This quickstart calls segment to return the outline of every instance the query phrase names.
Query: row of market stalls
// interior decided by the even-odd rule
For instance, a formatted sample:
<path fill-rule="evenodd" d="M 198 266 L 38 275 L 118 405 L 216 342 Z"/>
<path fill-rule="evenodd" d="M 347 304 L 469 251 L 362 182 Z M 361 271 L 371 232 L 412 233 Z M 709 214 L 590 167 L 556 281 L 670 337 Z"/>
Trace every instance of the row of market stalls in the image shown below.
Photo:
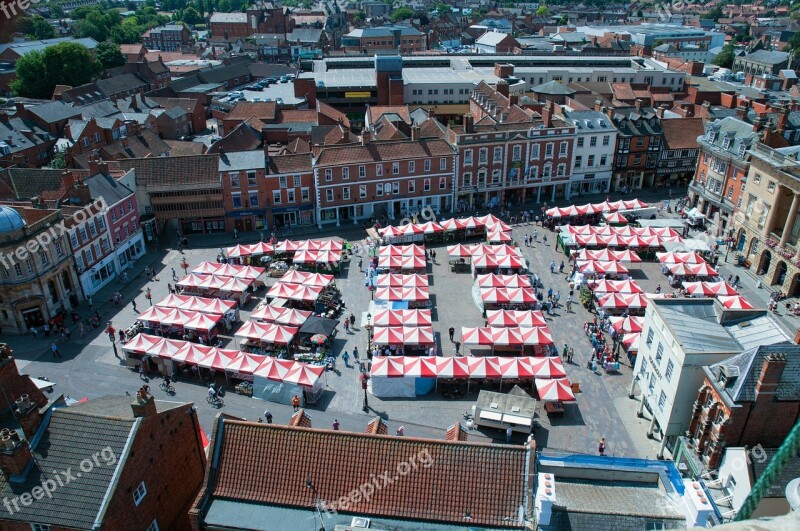
<path fill-rule="evenodd" d="M 678 243 L 682 242 L 681 236 L 673 229 L 669 227 L 649 227 L 617 226 L 567 225 L 562 227 L 558 235 L 558 245 L 568 254 L 580 248 L 631 248 L 638 249 L 647 256 L 651 256 L 656 251 L 663 250 L 667 242 Z"/>
<path fill-rule="evenodd" d="M 650 205 L 638 199 L 631 199 L 633 200 L 606 201 L 598 203 L 590 203 L 582 205 L 572 205 L 561 208 L 555 207 L 548 209 L 545 213 L 548 218 L 553 218 L 557 219 L 566 218 L 594 218 L 592 219 L 586 219 L 587 222 L 598 221 L 601 215 L 615 213 L 619 211 L 642 209 L 649 207 Z"/>
<path fill-rule="evenodd" d="M 176 283 L 176 288 L 180 290 L 182 295 L 193 295 L 220 299 L 235 300 L 242 304 L 246 303 L 252 292 L 264 286 L 263 276 L 266 268 L 209 262 L 202 262 L 190 273 Z"/>
<path fill-rule="evenodd" d="M 449 383 L 453 381 L 465 381 L 483 386 L 497 384 L 502 389 L 503 385 L 512 386 L 518 384 L 535 385 L 539 399 L 543 401 L 574 401 L 575 397 L 570 384 L 567 380 L 561 359 L 557 357 L 534 358 L 530 357 L 519 357 L 513 358 L 473 356 L 461 357 L 397 357 L 373 357 L 369 383 L 372 394 L 378 397 L 412 397 L 426 395 L 440 383 Z"/>
<path fill-rule="evenodd" d="M 245 381 L 253 383 L 253 396 L 262 399 L 289 404 L 292 396 L 304 394 L 307 403 L 315 403 L 323 391 L 323 381 L 324 367 L 288 360 L 282 360 L 250 353 L 201 345 L 186 341 L 176 340 L 140 333 L 130 341 L 122 345 L 122 350 L 131 355 L 139 357 L 147 357 L 155 363 L 163 374 L 181 375 L 187 378 L 201 378 L 201 370 L 224 373 L 226 381 L 233 385 L 237 382 Z"/>
<path fill-rule="evenodd" d="M 457 244 L 446 247 L 452 272 L 471 272 L 475 276 L 494 273 L 512 275 L 521 273 L 527 270 L 527 261 L 522 254 L 519 248 L 513 245 L 505 244 L 494 245 L 482 244 L 469 245 Z"/>
<path fill-rule="evenodd" d="M 494 241 L 508 241 L 504 235 L 511 232 L 510 226 L 492 214 L 465 218 L 451 218 L 440 222 L 430 221 L 423 223 L 407 224 L 396 226 L 390 226 L 378 229 L 374 233 L 388 244 L 405 243 L 419 241 L 436 242 L 461 240 L 473 237 L 487 238 L 491 235 Z"/>

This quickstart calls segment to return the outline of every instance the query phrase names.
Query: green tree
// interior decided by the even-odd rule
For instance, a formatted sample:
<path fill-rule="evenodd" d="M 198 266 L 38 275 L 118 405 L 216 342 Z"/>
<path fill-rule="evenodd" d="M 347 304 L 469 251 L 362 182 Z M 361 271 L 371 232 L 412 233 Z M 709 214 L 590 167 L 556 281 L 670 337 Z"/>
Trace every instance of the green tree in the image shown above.
<path fill-rule="evenodd" d="M 707 19 L 711 19 L 717 21 L 724 16 L 722 6 L 723 5 L 719 4 L 713 8 L 706 13 L 700 18 Z"/>
<path fill-rule="evenodd" d="M 784 51 L 789 51 L 796 50 L 800 49 L 800 32 L 795 32 L 789 40 L 787 41 L 787 45 L 785 46 Z"/>
<path fill-rule="evenodd" d="M 410 8 L 405 6 L 397 9 L 392 13 L 391 18 L 394 22 L 410 19 L 414 17 L 414 11 Z"/>
<path fill-rule="evenodd" d="M 16 72 L 17 78 L 10 84 L 15 95 L 36 98 L 50 98 L 56 85 L 63 84 L 74 86 L 79 86 L 88 83 L 95 76 L 99 69 L 88 49 L 84 46 L 74 42 L 64 42 L 47 48 L 41 52 L 35 51 L 25 55 L 16 62 Z"/>
<path fill-rule="evenodd" d="M 97 45 L 95 52 L 95 58 L 103 70 L 112 68 L 124 65 L 126 62 L 126 58 L 121 52 L 120 46 L 113 42 L 106 41 Z"/>
<path fill-rule="evenodd" d="M 536 16 L 542 17 L 548 15 L 549 11 L 546 5 L 541 5 L 535 12 Z"/>
<path fill-rule="evenodd" d="M 357 21 L 358 20 L 362 21 L 366 19 L 366 13 L 363 11 L 359 11 L 355 13 L 354 17 Z"/>
<path fill-rule="evenodd" d="M 35 15 L 31 17 L 24 16 L 17 19 L 16 27 L 18 31 L 33 39 L 47 39 L 56 37 L 56 33 L 52 25 L 40 15 Z"/>
<path fill-rule="evenodd" d="M 217 11 L 225 13 L 230 12 L 232 11 L 232 7 L 231 2 L 230 0 L 220 0 L 217 4 Z"/>
<path fill-rule="evenodd" d="M 198 11 L 193 7 L 188 7 L 183 10 L 182 16 L 182 20 L 187 24 L 193 25 L 200 23 L 202 19 Z"/>
<path fill-rule="evenodd" d="M 196 8 L 198 13 L 201 20 L 202 21 L 204 21 L 205 17 L 205 4 L 203 0 L 198 0 L 196 3 Z"/>
<path fill-rule="evenodd" d="M 732 66 L 735 58 L 734 53 L 734 48 L 732 43 L 727 43 L 729 44 L 724 45 L 720 53 L 714 58 L 713 63 L 714 64 L 721 67 L 730 69 Z"/>
<path fill-rule="evenodd" d="M 433 8 L 441 15 L 442 14 L 448 13 L 452 12 L 452 8 L 450 5 L 443 2 L 437 2 L 439 3 L 435 4 Z"/>
<path fill-rule="evenodd" d="M 57 169 L 62 169 L 66 168 L 66 164 L 65 153 L 62 151 L 57 151 L 54 156 L 51 162 L 50 167 Z"/>

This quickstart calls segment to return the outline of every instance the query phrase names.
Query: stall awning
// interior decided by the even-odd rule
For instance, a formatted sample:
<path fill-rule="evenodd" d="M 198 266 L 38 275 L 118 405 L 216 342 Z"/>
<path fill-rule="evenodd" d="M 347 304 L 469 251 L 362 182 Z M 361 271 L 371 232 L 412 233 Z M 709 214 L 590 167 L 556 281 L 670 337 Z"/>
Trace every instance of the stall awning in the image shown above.
<path fill-rule="evenodd" d="M 514 424 L 526 426 L 532 426 L 532 419 L 520 416 L 515 415 L 505 414 L 502 418 L 502 423 Z"/>

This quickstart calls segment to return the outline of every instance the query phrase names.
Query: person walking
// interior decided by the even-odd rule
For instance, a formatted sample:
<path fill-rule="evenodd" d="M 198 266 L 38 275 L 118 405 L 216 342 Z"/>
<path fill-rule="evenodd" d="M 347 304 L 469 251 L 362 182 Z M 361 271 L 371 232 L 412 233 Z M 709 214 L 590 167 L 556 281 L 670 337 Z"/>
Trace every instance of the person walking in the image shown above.
<path fill-rule="evenodd" d="M 60 358 L 62 357 L 59 351 L 57 344 L 54 341 L 51 345 L 51 349 L 54 358 Z"/>
<path fill-rule="evenodd" d="M 565 264 L 563 260 L 560 262 L 559 269 L 559 273 L 563 273 L 564 272 Z"/>
<path fill-rule="evenodd" d="M 506 443 L 510 445 L 511 441 L 513 434 L 513 430 L 511 426 L 509 426 L 506 431 Z"/>
<path fill-rule="evenodd" d="M 38 331 L 35 326 L 31 326 L 30 328 L 30 332 L 33 338 L 36 338 L 38 334 Z"/>
<path fill-rule="evenodd" d="M 360 361 L 359 360 L 359 354 L 357 346 L 354 346 L 353 351 L 353 357 L 356 362 Z"/>
<path fill-rule="evenodd" d="M 144 365 L 143 363 L 139 363 L 138 370 L 140 378 L 141 379 L 146 381 L 145 371 L 144 369 Z"/>
<path fill-rule="evenodd" d="M 566 309 L 568 313 L 572 313 L 572 300 L 571 296 L 569 296 L 566 302 Z"/>
<path fill-rule="evenodd" d="M 354 314 L 352 312 L 349 317 L 350 326 L 354 328 L 355 321 L 356 319 Z"/>
<path fill-rule="evenodd" d="M 139 313 L 137 307 L 137 305 L 135 299 L 132 299 L 132 308 L 134 312 L 135 313 Z"/>
<path fill-rule="evenodd" d="M 340 425 L 338 419 L 335 419 L 332 425 L 333 430 L 335 431 L 339 431 Z"/>
<path fill-rule="evenodd" d="M 176 272 L 174 268 L 171 268 L 172 278 L 173 281 L 177 282 L 178 280 L 178 278 Z"/>
<path fill-rule="evenodd" d="M 343 324 L 346 331 L 348 334 L 350 331 L 350 326 L 349 319 L 345 319 Z"/>
<path fill-rule="evenodd" d="M 269 410 L 266 410 L 264 414 L 265 419 L 268 425 L 273 423 L 273 416 Z"/>
<path fill-rule="evenodd" d="M 570 347 L 567 353 L 567 361 L 568 363 L 572 363 L 573 358 L 574 354 L 574 349 Z"/>
<path fill-rule="evenodd" d="M 454 334 L 455 330 L 454 327 L 450 327 L 448 331 L 449 333 L 449 338 L 452 343 L 454 340 Z"/>
<path fill-rule="evenodd" d="M 534 241 L 538 241 L 538 230 L 535 229 L 532 236 Z"/>
<path fill-rule="evenodd" d="M 401 426 L 397 428 L 396 432 L 396 436 L 402 437 L 403 435 L 404 437 L 404 426 L 401 425 Z"/>
<path fill-rule="evenodd" d="M 459 354 L 459 351 L 461 344 L 459 341 L 455 341 L 455 353 L 458 354 Z"/>
<path fill-rule="evenodd" d="M 555 307 L 559 307 L 560 297 L 560 290 L 557 290 L 554 296 Z"/>
<path fill-rule="evenodd" d="M 569 348 L 567 344 L 565 342 L 564 347 L 562 353 L 562 358 L 567 359 L 568 351 L 569 353 Z"/>
<path fill-rule="evenodd" d="M 359 271 L 363 271 L 363 258 L 359 257 L 358 261 L 358 265 Z"/>
<path fill-rule="evenodd" d="M 598 445 L 598 449 L 599 455 L 603 456 L 605 455 L 606 447 L 606 442 L 604 436 L 600 441 Z"/>
<path fill-rule="evenodd" d="M 550 268 L 551 274 L 554 274 L 556 266 L 554 259 L 552 262 L 551 260 Z"/>
<path fill-rule="evenodd" d="M 294 395 L 291 400 L 291 403 L 294 411 L 297 412 L 299 409 L 300 404 L 300 400 L 298 396 Z"/>
<path fill-rule="evenodd" d="M 346 350 L 342 355 L 342 359 L 345 365 L 345 367 L 349 368 L 349 356 Z"/>

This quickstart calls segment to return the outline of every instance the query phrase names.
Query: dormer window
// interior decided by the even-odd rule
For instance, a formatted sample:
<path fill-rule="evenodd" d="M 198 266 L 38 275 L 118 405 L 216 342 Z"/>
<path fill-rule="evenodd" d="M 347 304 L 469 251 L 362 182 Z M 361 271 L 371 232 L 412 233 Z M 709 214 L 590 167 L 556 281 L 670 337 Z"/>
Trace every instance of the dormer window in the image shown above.
<path fill-rule="evenodd" d="M 747 146 L 743 143 L 739 145 L 738 152 L 738 156 L 743 159 L 746 153 Z"/>
<path fill-rule="evenodd" d="M 732 142 L 732 138 L 730 137 L 725 137 L 723 141 L 723 149 L 728 150 L 731 146 Z"/>

